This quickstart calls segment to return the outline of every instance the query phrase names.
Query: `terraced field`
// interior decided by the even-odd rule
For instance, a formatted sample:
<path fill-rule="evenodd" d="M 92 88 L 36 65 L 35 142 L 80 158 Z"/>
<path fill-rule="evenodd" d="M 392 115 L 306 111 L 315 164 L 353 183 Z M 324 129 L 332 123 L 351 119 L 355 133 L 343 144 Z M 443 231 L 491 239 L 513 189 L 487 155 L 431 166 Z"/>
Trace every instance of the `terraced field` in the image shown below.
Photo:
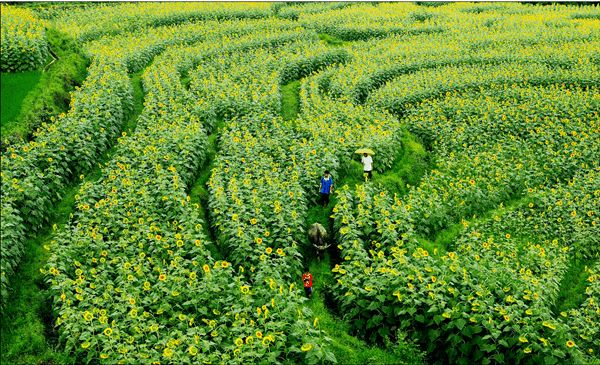
<path fill-rule="evenodd" d="M 57 70 L 44 64 L 59 37 L 81 54 L 58 56 L 58 62 L 89 62 L 86 79 L 70 93 L 68 110 L 22 126 L 20 135 L 2 136 L 1 305 L 2 363 L 307 363 L 600 364 L 600 105 L 600 11 L 596 5 L 540 5 L 512 3 L 186 3 L 48 4 L 2 6 L 2 71 Z M 315 221 L 327 228 L 330 246 L 323 260 L 318 260 L 306 232 Z M 328 208 L 317 205 L 319 181 L 324 169 L 332 172 L 336 188 Z M 374 179 L 365 179 L 355 150 L 366 146 L 375 151 Z M 315 296 L 305 299 L 301 277 L 305 266 L 314 274 Z"/>

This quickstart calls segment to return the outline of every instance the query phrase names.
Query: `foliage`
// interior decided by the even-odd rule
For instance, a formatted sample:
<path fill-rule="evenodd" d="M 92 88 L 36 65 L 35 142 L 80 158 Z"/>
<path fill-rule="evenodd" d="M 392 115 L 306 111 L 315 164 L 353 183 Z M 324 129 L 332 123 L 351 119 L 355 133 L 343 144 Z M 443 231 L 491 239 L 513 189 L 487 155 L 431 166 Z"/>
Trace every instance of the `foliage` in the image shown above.
<path fill-rule="evenodd" d="M 37 69 L 45 63 L 48 56 L 48 49 L 44 26 L 44 22 L 36 18 L 34 14 L 29 10 L 23 7 L 15 7 L 2 4 L 0 9 L 1 17 L 1 33 L 2 41 L 0 61 L 0 72 L 17 72 Z"/>
<path fill-rule="evenodd" d="M 160 3 L 130 4 L 123 3 L 115 6 L 110 4 L 89 8 L 82 8 L 76 9 L 64 8 L 62 16 L 57 16 L 56 21 L 61 25 L 61 30 L 72 35 L 79 40 L 86 42 L 105 36 L 116 35 L 120 33 L 148 28 L 167 26 L 196 21 L 239 19 L 252 19 L 268 17 L 271 13 L 270 4 L 266 3 L 186 3 L 171 4 L 167 7 Z"/>
<path fill-rule="evenodd" d="M 518 4 L 451 4 L 429 8 L 414 4 L 181 4 L 101 4 L 49 12 L 53 26 L 73 34 L 92 61 L 86 82 L 73 93 L 71 110 L 52 124 L 44 125 L 31 142 L 13 145 L 2 155 L 2 297 L 9 297 L 7 282 L 23 254 L 25 231 L 43 225 L 64 187 L 80 184 L 72 216 L 48 246 L 51 256 L 44 268 L 60 345 L 77 362 L 110 363 L 197 363 L 326 363 L 360 361 L 420 361 L 422 348 L 432 363 L 598 363 L 598 249 L 599 73 L 597 9 L 558 5 L 536 7 Z M 307 245 L 305 227 L 316 220 L 328 226 L 336 242 L 329 251 L 335 266 L 315 265 Z M 333 172 L 335 194 L 328 209 L 315 206 L 320 176 L 325 168 Z M 314 302 L 306 301 L 299 283 L 300 269 L 309 262 L 316 273 Z M 364 180 L 355 150 L 364 146 L 375 149 L 373 181 Z M 80 182 L 76 177 L 93 166 L 115 141 L 98 177 Z M 139 78 L 143 79 L 144 107 L 130 113 L 131 80 L 140 98 Z M 564 280 L 578 276 L 577 300 L 566 302 Z M 298 109 L 281 112 L 291 101 L 298 101 Z M 137 126 L 120 134 L 124 123 Z M 363 352 L 344 351 L 353 344 Z M 344 317 L 325 316 L 331 310 Z"/>
<path fill-rule="evenodd" d="M 355 41 L 386 37 L 392 35 L 402 35 L 433 34 L 443 32 L 444 28 L 434 25 L 430 20 L 433 16 L 423 16 L 424 12 L 420 12 L 420 17 L 409 11 L 418 7 L 409 3 L 402 7 L 390 6 L 386 4 L 380 4 L 376 6 L 369 4 L 361 4 L 348 7 L 340 7 L 327 12 L 312 14 L 308 12 L 301 15 L 299 19 L 304 25 L 315 30 L 320 33 L 325 33 L 346 41 Z M 404 18 L 402 22 L 398 20 Z"/>
<path fill-rule="evenodd" d="M 34 132 L 44 124 L 52 123 L 51 118 L 69 110 L 70 94 L 76 86 L 80 86 L 87 75 L 87 69 L 89 62 L 83 55 L 78 45 L 65 35 L 52 28 L 46 31 L 49 45 L 59 58 L 42 73 L 38 83 L 26 96 L 16 118 L 10 126 L 3 126 L 2 137 L 2 149 L 5 150 L 8 145 L 14 144 L 31 138 Z"/>
<path fill-rule="evenodd" d="M 99 155 L 109 147 L 111 141 L 118 132 L 131 102 L 131 85 L 123 67 L 105 60 L 94 62 L 89 70 L 89 75 L 83 85 L 72 94 L 71 108 L 67 114 L 61 114 L 55 123 L 46 125 L 36 132 L 32 141 L 11 146 L 2 155 L 2 203 L 3 207 L 2 232 L 2 304 L 4 305 L 7 295 L 8 278 L 19 263 L 25 236 L 36 232 L 46 220 L 53 203 L 60 198 L 61 189 L 72 179 L 93 167 Z"/>
<path fill-rule="evenodd" d="M 553 362 L 571 358 L 576 362 L 585 361 L 588 354 L 569 344 L 576 338 L 561 319 L 553 317 L 549 308 L 558 291 L 556 277 L 564 273 L 570 242 L 574 242 L 571 232 L 561 232 L 552 226 L 536 231 L 534 236 L 528 236 L 532 228 L 541 226 L 535 221 L 512 213 L 491 219 L 481 226 L 473 226 L 456 244 L 455 250 L 444 254 L 423 250 L 413 238 L 414 224 L 407 216 L 410 206 L 372 185 L 357 189 L 355 197 L 346 187 L 341 191 L 335 213 L 344 261 L 333 270 L 337 275 L 336 291 L 342 308 L 357 327 L 366 329 L 371 336 L 388 336 L 391 327 L 409 330 L 430 349 L 445 348 L 441 358 L 460 363 L 474 361 Z M 576 191 L 589 194 L 589 189 L 597 180 L 597 173 L 592 173 L 564 187 L 571 194 Z M 545 221 L 544 206 L 535 206 L 532 214 Z M 586 236 L 593 235 L 594 226 L 590 224 Z M 529 207 L 517 211 L 527 214 Z M 568 215 L 568 207 L 562 211 Z"/>

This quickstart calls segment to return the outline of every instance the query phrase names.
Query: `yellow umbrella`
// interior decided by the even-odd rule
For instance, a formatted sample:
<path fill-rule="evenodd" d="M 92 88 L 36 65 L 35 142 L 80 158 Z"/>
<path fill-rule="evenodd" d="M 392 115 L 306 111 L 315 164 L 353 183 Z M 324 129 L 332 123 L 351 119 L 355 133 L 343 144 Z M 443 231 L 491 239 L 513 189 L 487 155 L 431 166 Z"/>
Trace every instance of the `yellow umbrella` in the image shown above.
<path fill-rule="evenodd" d="M 362 148 L 355 151 L 356 154 L 362 154 L 367 153 L 369 155 L 373 155 L 375 154 L 374 151 L 368 148 Z"/>

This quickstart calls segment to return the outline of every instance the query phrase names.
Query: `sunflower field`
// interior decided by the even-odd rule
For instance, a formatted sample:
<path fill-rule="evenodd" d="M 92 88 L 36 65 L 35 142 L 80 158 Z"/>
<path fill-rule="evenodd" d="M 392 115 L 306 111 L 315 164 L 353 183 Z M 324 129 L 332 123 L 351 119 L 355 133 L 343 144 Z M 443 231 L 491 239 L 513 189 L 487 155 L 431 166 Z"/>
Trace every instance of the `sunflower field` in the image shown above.
<path fill-rule="evenodd" d="M 376 363 L 407 364 L 600 364 L 600 10 L 597 5 L 505 3 L 152 3 L 32 4 L 2 5 L 2 73 L 41 68 L 51 51 L 45 32 L 66 36 L 90 62 L 85 80 L 70 94 L 69 109 L 38 125 L 29 138 L 2 147 L 1 182 L 0 302 L 2 363 L 185 364 L 350 364 Z M 317 221 L 328 231 L 328 247 L 320 261 L 306 231 Z M 319 205 L 319 181 L 325 169 L 332 173 L 335 188 L 328 206 Z M 374 178 L 366 178 L 356 149 L 373 149 Z M 305 295 L 301 276 L 308 269 L 314 276 L 314 296 Z"/>
<path fill-rule="evenodd" d="M 13 72 L 31 70 L 35 69 L 44 64 L 48 55 L 48 47 L 46 39 L 44 22 L 28 9 L 11 7 L 2 4 L 0 8 L 0 27 L 2 42 L 1 46 L 0 65 L 0 71 L 5 72 Z"/>

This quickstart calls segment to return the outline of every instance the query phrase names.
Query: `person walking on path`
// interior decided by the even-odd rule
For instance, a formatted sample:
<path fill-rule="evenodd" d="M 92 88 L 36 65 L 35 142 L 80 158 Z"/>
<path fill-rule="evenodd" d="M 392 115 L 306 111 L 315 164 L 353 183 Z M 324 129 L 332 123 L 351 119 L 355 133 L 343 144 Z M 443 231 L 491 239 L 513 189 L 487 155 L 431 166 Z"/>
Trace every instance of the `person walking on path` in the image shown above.
<path fill-rule="evenodd" d="M 323 256 L 325 251 L 331 245 L 326 245 L 324 241 L 327 237 L 327 233 L 324 227 L 319 223 L 315 223 L 310 227 L 308 232 L 309 238 L 313 245 L 317 250 L 317 259 L 320 261 Z"/>
<path fill-rule="evenodd" d="M 363 169 L 364 173 L 368 179 L 372 179 L 372 166 L 373 162 L 372 158 L 368 153 L 364 153 L 361 159 L 361 161 L 363 165 Z"/>
<path fill-rule="evenodd" d="M 333 180 L 328 170 L 324 170 L 324 175 L 321 179 L 319 191 L 320 193 L 320 201 L 319 203 L 323 205 L 325 208 L 329 203 L 329 199 L 331 192 L 332 194 L 333 186 Z"/>
<path fill-rule="evenodd" d="M 310 299 L 311 299 L 312 295 L 313 276 L 312 275 L 309 271 L 308 267 L 306 267 L 304 271 L 305 271 L 302 277 L 303 282 L 306 296 Z"/>

